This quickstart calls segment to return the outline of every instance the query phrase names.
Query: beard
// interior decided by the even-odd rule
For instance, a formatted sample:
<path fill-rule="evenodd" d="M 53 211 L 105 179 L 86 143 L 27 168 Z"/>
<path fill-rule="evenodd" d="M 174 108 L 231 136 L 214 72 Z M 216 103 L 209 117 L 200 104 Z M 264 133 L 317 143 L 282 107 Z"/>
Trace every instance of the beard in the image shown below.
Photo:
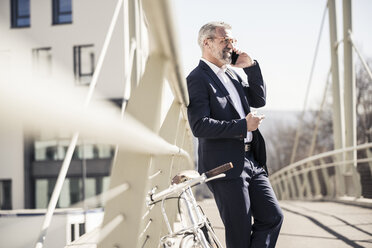
<path fill-rule="evenodd" d="M 227 47 L 226 47 L 222 50 L 220 50 L 215 47 L 213 47 L 212 51 L 212 55 L 218 60 L 222 63 L 225 64 L 231 64 L 231 54 L 232 50 Z"/>

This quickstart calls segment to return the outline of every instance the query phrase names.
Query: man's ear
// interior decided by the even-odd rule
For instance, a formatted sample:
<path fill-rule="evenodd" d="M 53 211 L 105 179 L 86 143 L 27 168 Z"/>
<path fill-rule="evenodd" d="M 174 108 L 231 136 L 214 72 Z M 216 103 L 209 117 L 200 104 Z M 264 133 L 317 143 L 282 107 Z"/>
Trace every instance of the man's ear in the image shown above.
<path fill-rule="evenodd" d="M 209 48 L 209 44 L 208 39 L 205 39 L 203 42 L 204 47 L 205 46 L 208 46 Z"/>

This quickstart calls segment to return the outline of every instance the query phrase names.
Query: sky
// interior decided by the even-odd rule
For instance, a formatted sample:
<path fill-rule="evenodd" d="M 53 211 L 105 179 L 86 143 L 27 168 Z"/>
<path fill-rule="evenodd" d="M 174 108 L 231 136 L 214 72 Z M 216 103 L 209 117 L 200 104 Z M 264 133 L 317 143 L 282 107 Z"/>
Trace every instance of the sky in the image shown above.
<path fill-rule="evenodd" d="M 326 5 L 326 0 L 231 0 L 227 1 L 217 0 L 173 0 L 181 53 L 181 59 L 185 76 L 198 64 L 201 52 L 196 40 L 198 32 L 201 26 L 210 21 L 225 21 L 233 26 L 233 35 L 238 39 L 238 47 L 247 53 L 259 62 L 267 88 L 267 103 L 263 110 L 282 110 L 289 111 L 303 110 L 305 97 L 316 46 L 320 30 L 323 13 Z M 308 102 L 306 108 L 317 109 L 320 104 L 330 65 L 329 17 L 327 12 L 323 29 L 313 77 L 311 83 Z M 372 0 L 354 0 L 352 4 L 353 18 L 353 35 L 356 45 L 364 57 L 372 59 L 372 34 L 371 30 L 372 18 Z M 342 1 L 336 0 L 338 33 L 338 40 L 342 40 Z M 342 61 L 340 61 L 340 69 L 341 77 L 343 76 Z M 359 58 L 355 54 L 354 58 L 355 62 L 359 62 Z M 342 47 L 339 56 L 342 60 Z"/>

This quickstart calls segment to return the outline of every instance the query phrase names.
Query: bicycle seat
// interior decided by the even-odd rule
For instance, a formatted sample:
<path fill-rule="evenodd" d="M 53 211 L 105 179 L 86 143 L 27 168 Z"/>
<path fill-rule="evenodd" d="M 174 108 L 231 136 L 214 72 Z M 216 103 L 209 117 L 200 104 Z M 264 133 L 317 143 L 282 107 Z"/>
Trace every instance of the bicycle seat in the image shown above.
<path fill-rule="evenodd" d="M 180 172 L 175 176 L 174 176 L 171 183 L 174 184 L 178 184 L 189 180 L 192 179 L 199 177 L 200 175 L 197 171 L 193 170 L 185 170 Z"/>

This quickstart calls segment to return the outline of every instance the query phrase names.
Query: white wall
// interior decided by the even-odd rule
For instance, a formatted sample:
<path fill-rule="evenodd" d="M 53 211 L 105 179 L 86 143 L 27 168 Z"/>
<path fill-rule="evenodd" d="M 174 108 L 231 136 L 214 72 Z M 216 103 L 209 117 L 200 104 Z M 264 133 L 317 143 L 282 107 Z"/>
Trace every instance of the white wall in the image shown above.
<path fill-rule="evenodd" d="M 11 51 L 11 66 L 13 72 L 19 73 L 20 65 L 23 64 L 22 69 L 23 67 L 32 68 L 32 49 L 43 47 L 52 47 L 52 66 L 54 77 L 62 66 L 64 76 L 68 76 L 69 80 L 68 84 L 74 84 L 73 69 L 73 45 L 94 44 L 95 58 L 97 62 L 116 4 L 117 0 L 86 0 L 72 1 L 73 5 L 72 10 L 73 20 L 72 24 L 68 24 L 52 25 L 52 1 L 48 0 L 30 1 L 30 10 L 31 26 L 28 28 L 10 28 L 10 0 L 0 0 L 0 51 Z M 124 67 L 123 54 L 124 56 L 123 35 L 123 17 L 121 15 L 114 31 L 111 44 L 105 62 L 106 66 L 104 66 L 97 88 L 105 97 L 114 98 L 121 97 L 124 89 L 123 83 Z"/>
<path fill-rule="evenodd" d="M 11 179 L 12 195 L 12 205 L 13 209 L 24 208 L 24 174 L 23 159 L 24 161 L 23 153 L 23 139 L 22 124 L 15 124 L 11 126 L 7 126 L 3 125 L 0 118 L 0 180 L 5 179 Z"/>

